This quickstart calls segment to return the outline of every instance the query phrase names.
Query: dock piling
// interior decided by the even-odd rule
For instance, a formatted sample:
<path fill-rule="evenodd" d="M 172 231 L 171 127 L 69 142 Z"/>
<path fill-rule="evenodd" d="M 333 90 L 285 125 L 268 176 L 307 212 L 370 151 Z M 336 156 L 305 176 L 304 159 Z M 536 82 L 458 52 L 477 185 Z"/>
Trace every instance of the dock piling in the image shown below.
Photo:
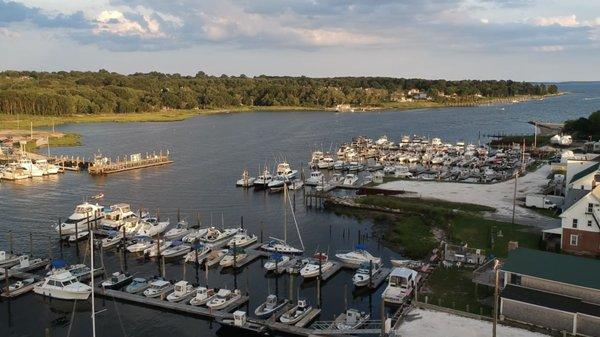
<path fill-rule="evenodd" d="M 9 230 L 8 233 L 8 238 L 10 250 L 11 255 L 12 254 L 14 254 L 13 245 L 13 239 L 12 230 Z"/>

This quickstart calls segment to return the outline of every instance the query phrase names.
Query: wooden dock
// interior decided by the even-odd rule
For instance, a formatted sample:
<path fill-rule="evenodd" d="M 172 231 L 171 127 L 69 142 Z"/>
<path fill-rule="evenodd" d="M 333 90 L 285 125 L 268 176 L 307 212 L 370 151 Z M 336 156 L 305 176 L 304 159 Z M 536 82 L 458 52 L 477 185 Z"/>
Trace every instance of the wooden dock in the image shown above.
<path fill-rule="evenodd" d="M 332 261 L 333 265 L 330 269 L 325 272 L 322 273 L 321 279 L 324 281 L 325 281 L 334 275 L 341 270 L 342 266 L 342 264 L 341 263 L 336 261 Z"/>
<path fill-rule="evenodd" d="M 96 158 L 93 163 L 90 164 L 88 168 L 88 172 L 93 175 L 102 175 L 127 171 L 132 170 L 145 168 L 164 165 L 173 163 L 168 153 L 165 155 L 161 153 L 159 154 L 147 155 L 143 157 L 139 154 L 130 155 L 128 160 L 126 156 L 124 160 L 117 159 L 114 163 L 111 159 L 105 158 Z"/>
<path fill-rule="evenodd" d="M 45 281 L 38 281 L 23 287 L 14 291 L 8 292 L 9 291 L 5 291 L 0 295 L 4 298 L 13 298 L 29 292 L 32 291 L 35 286 L 44 282 Z"/>

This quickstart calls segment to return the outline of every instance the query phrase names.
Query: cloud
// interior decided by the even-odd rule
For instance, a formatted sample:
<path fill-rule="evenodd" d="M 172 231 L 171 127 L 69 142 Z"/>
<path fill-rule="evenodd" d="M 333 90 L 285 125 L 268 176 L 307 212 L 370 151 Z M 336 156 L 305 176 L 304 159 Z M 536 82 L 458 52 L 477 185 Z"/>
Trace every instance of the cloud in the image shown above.
<path fill-rule="evenodd" d="M 580 25 L 580 23 L 577 19 L 576 15 L 572 14 L 574 15 L 566 16 L 540 17 L 534 18 L 533 21 L 534 24 L 540 26 L 544 26 L 557 25 L 565 27 L 575 27 Z"/>
<path fill-rule="evenodd" d="M 0 26 L 5 26 L 12 23 L 23 22 L 30 22 L 40 27 L 49 28 L 68 28 L 77 29 L 90 28 L 91 26 L 81 10 L 67 15 L 60 13 L 52 15 L 45 13 L 38 8 L 29 7 L 17 2 L 11 1 L 0 1 Z"/>
<path fill-rule="evenodd" d="M 542 46 L 535 46 L 532 48 L 534 51 L 541 52 L 558 52 L 563 51 L 565 50 L 564 46 L 558 45 L 546 45 Z"/>

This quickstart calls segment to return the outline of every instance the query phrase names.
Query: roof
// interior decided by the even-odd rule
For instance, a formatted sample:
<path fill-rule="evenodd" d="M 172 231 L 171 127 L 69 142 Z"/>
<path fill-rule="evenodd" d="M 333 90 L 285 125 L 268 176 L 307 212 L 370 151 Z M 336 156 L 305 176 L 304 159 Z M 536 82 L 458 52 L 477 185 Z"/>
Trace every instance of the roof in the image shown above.
<path fill-rule="evenodd" d="M 555 234 L 562 235 L 563 229 L 562 227 L 556 227 L 558 228 L 554 228 L 542 230 L 543 233 L 551 234 Z"/>
<path fill-rule="evenodd" d="M 541 291 L 513 285 L 507 285 L 501 294 L 501 297 L 535 305 L 554 309 L 574 313 L 581 313 L 596 316 L 600 316 L 600 306 L 585 302 L 580 299 Z"/>
<path fill-rule="evenodd" d="M 598 162 L 581 171 L 574 175 L 569 183 L 569 184 L 574 182 L 596 171 L 600 168 L 600 162 Z"/>
<path fill-rule="evenodd" d="M 393 269 L 390 276 L 396 276 L 405 278 L 416 272 L 416 271 L 413 270 L 408 268 L 402 267 L 398 267 Z"/>
<path fill-rule="evenodd" d="M 562 283 L 600 290 L 600 260 L 589 258 L 553 253 L 525 248 L 519 248 L 510 251 L 508 257 L 501 268 L 504 271 L 535 277 Z"/>
<path fill-rule="evenodd" d="M 566 196 L 562 207 L 563 211 L 568 209 L 573 205 L 576 203 L 590 192 L 589 190 L 574 189 L 570 189 L 567 194 Z"/>

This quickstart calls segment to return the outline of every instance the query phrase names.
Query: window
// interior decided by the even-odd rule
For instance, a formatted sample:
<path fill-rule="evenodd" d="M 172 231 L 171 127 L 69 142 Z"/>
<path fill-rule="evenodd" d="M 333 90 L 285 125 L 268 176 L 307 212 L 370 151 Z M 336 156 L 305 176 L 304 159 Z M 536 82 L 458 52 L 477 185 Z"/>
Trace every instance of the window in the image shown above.
<path fill-rule="evenodd" d="M 587 222 L 587 226 L 590 227 L 592 226 L 592 220 L 588 220 Z"/>
<path fill-rule="evenodd" d="M 587 209 L 587 213 L 592 213 L 593 211 L 593 206 L 595 206 L 591 203 L 589 203 Z"/>
<path fill-rule="evenodd" d="M 578 235 L 570 235 L 570 245 L 573 246 L 577 246 L 578 244 Z"/>
<path fill-rule="evenodd" d="M 578 224 L 578 219 L 573 219 L 572 222 L 572 226 L 573 228 L 577 228 Z"/>

